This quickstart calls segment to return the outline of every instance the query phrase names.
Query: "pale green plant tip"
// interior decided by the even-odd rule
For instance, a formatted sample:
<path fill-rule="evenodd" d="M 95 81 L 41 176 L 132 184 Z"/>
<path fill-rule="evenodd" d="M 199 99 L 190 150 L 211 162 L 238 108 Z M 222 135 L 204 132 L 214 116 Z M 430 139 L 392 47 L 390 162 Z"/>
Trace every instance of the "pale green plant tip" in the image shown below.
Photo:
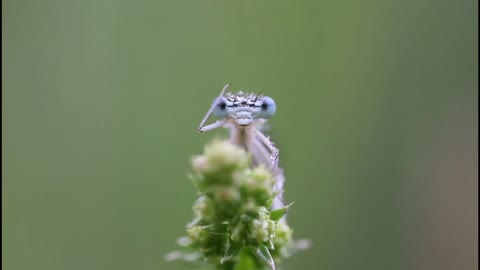
<path fill-rule="evenodd" d="M 196 173 L 205 175 L 226 173 L 231 172 L 237 169 L 247 168 L 249 163 L 249 157 L 245 150 L 226 141 L 216 139 L 205 147 L 203 155 L 193 157 L 192 162 L 193 168 Z"/>
<path fill-rule="evenodd" d="M 281 220 L 286 214 L 291 205 L 271 211 L 270 206 L 277 195 L 274 189 L 275 179 L 267 168 L 261 166 L 250 168 L 251 157 L 244 149 L 229 142 L 217 139 L 206 145 L 203 154 L 192 157 L 193 174 L 189 175 L 198 190 L 199 196 L 193 205 L 194 219 L 187 227 L 187 236 L 179 239 L 178 244 L 184 248 L 183 252 L 170 253 L 166 258 L 170 260 L 179 260 L 199 263 L 206 262 L 214 266 L 218 269 L 250 270 L 267 268 L 275 270 L 275 265 L 291 254 L 295 249 L 292 239 L 292 231 L 285 221 Z M 244 268 L 247 264 L 250 268 Z"/>

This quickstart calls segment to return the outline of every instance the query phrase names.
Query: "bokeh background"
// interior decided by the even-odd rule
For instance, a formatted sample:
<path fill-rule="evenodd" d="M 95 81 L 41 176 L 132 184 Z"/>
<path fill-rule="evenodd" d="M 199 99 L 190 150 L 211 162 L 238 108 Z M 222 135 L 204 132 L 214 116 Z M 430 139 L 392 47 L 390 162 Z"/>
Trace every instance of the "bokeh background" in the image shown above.
<path fill-rule="evenodd" d="M 191 219 L 195 190 L 188 178 L 190 156 L 201 152 L 205 143 L 215 137 L 228 135 L 222 130 L 199 135 L 195 129 L 214 98 L 225 83 L 232 83 L 232 90 L 262 91 L 277 100 L 277 114 L 271 120 L 271 135 L 281 150 L 281 163 L 287 176 L 286 199 L 295 203 L 288 217 L 297 238 L 310 238 L 314 247 L 287 260 L 283 269 L 416 269 L 478 269 L 478 222 L 478 100 L 478 2 L 473 0 L 449 1 L 444 0 L 290 1 L 210 1 L 42 0 L 2 1 L 2 129 L 2 253 L 4 270 L 105 269 L 189 269 L 182 264 L 163 261 L 164 254 L 177 248 L 175 238 L 184 235 L 185 225 Z"/>

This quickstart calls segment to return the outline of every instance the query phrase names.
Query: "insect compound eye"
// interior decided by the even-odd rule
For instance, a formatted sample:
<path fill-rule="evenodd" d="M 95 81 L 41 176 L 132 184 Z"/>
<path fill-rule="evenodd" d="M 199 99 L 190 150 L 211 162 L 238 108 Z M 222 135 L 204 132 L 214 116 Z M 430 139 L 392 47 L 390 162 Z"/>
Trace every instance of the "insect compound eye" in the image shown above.
<path fill-rule="evenodd" d="M 213 102 L 212 107 L 213 105 L 213 110 L 212 112 L 215 116 L 219 118 L 223 118 L 227 116 L 228 113 L 227 108 L 227 99 L 224 97 L 217 97 Z"/>
<path fill-rule="evenodd" d="M 261 99 L 262 102 L 261 107 L 261 112 L 260 117 L 263 118 L 269 118 L 274 115 L 274 114 L 276 110 L 276 106 L 275 102 L 272 98 L 268 97 L 264 97 L 262 98 Z"/>

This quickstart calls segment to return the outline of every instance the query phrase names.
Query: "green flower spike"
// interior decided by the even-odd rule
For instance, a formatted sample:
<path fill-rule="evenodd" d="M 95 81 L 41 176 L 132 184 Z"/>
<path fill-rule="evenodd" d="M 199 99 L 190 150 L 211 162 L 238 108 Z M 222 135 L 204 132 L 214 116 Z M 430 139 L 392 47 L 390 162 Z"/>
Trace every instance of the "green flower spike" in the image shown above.
<path fill-rule="evenodd" d="M 180 238 L 177 242 L 184 249 L 167 254 L 166 260 L 179 260 L 197 265 L 203 269 L 211 265 L 217 269 L 234 270 L 275 269 L 275 265 L 298 250 L 307 248 L 309 244 L 305 241 L 292 241 L 292 231 L 285 221 L 284 216 L 291 205 L 278 209 L 270 210 L 271 204 L 277 194 L 273 189 L 275 181 L 270 171 L 262 166 L 250 168 L 251 158 L 245 150 L 227 141 L 215 140 L 206 146 L 203 155 L 192 157 L 193 173 L 190 178 L 197 187 L 199 197 L 193 205 L 194 219 L 187 227 L 187 236 Z"/>

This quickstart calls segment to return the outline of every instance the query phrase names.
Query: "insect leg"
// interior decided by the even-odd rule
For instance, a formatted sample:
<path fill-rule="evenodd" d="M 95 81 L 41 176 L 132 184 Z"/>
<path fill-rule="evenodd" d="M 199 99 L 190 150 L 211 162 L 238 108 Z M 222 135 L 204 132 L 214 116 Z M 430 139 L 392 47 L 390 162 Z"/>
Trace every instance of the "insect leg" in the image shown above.
<path fill-rule="evenodd" d="M 221 120 L 214 123 L 210 124 L 206 126 L 200 126 L 198 129 L 199 132 L 203 132 L 212 130 L 216 128 L 223 127 L 226 122 L 225 120 Z"/>
<path fill-rule="evenodd" d="M 255 130 L 255 135 L 262 144 L 269 150 L 271 154 L 270 159 L 270 168 L 273 170 L 277 167 L 279 158 L 279 152 L 278 148 L 276 148 L 273 142 L 267 137 L 264 134 L 257 130 Z"/>
<path fill-rule="evenodd" d="M 249 150 L 253 155 L 254 160 L 257 165 L 264 165 L 268 169 L 271 161 L 270 153 L 268 151 L 256 137 L 252 137 L 249 141 L 248 146 Z"/>
<path fill-rule="evenodd" d="M 201 122 L 198 129 L 201 133 L 202 132 L 201 130 L 203 127 L 205 123 L 208 119 L 212 113 L 214 107 L 213 103 L 212 105 L 209 109 L 204 117 Z M 219 97 L 222 97 L 225 93 L 226 89 L 230 86 L 230 84 L 226 84 L 221 91 Z"/>

